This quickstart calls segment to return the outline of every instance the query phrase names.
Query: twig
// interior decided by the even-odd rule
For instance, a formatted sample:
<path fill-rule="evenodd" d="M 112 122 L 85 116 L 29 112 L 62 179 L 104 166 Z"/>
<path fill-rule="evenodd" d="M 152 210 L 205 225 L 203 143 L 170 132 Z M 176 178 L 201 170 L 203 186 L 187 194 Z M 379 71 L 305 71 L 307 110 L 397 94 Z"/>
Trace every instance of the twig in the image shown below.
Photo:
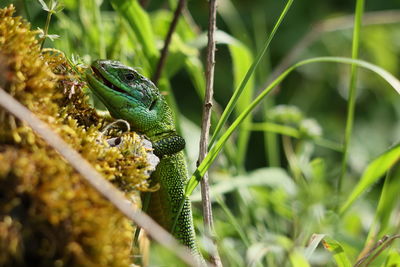
<path fill-rule="evenodd" d="M 354 267 L 358 267 L 362 265 L 365 262 L 366 267 L 375 260 L 377 256 L 383 252 L 394 240 L 400 238 L 400 234 L 399 234 L 391 236 L 386 235 L 381 239 L 372 247 L 364 257 L 357 261 Z M 366 263 L 366 261 L 376 250 L 376 252 Z M 376 249 L 380 248 L 379 249 L 379 250 Z"/>
<path fill-rule="evenodd" d="M 162 71 L 164 67 L 168 53 L 169 46 L 178 21 L 184 7 L 186 3 L 186 0 L 179 0 L 179 1 L 175 10 L 173 19 L 171 23 L 165 40 L 163 49 L 162 50 L 160 58 L 157 65 L 155 74 L 153 76 L 152 81 L 153 81 L 155 85 L 157 85 L 162 73 Z"/>
<path fill-rule="evenodd" d="M 389 237 L 388 235 L 384 235 L 379 241 L 375 243 L 373 247 L 369 249 L 367 253 L 360 259 L 355 263 L 354 267 L 359 267 L 372 253 L 376 251 L 376 249 L 382 245 L 385 242 L 389 239 Z"/>
<path fill-rule="evenodd" d="M 389 246 L 393 243 L 394 240 L 400 238 L 400 235 L 399 234 L 395 235 L 386 240 L 379 250 L 374 254 L 368 262 L 367 261 L 365 266 L 368 267 L 376 258 L 378 256 Z"/>
<path fill-rule="evenodd" d="M 147 215 L 138 210 L 134 209 L 130 201 L 117 189 L 92 167 L 78 152 L 73 149 L 46 124 L 42 121 L 33 113 L 7 93 L 0 86 L 0 105 L 19 119 L 24 121 L 40 136 L 52 147 L 66 159 L 77 172 L 81 174 L 83 178 L 127 217 L 141 227 L 146 230 L 149 235 L 155 240 L 178 256 L 185 262 L 191 266 L 196 266 L 196 261 L 187 248 L 182 246 L 167 232 Z"/>
<path fill-rule="evenodd" d="M 206 78 L 206 88 L 203 111 L 202 118 L 202 123 L 200 140 L 200 144 L 198 164 L 202 162 L 207 154 L 207 150 L 211 123 L 211 115 L 213 92 L 214 78 L 215 56 L 216 45 L 214 37 L 216 29 L 216 20 L 217 0 L 209 0 L 209 17 L 208 38 L 207 55 Z M 211 239 L 213 246 L 211 257 L 211 262 L 216 266 L 222 266 L 222 264 L 218 252 L 214 235 L 212 210 L 209 192 L 208 172 L 206 172 L 201 181 L 201 188 L 203 212 L 203 219 L 205 228 L 206 236 Z"/>

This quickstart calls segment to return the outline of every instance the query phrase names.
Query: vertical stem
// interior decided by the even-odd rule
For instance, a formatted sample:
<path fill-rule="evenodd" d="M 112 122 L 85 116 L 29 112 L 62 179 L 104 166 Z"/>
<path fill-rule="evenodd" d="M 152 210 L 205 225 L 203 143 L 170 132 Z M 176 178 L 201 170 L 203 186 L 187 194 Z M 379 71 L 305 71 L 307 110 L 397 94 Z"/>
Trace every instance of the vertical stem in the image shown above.
<path fill-rule="evenodd" d="M 349 87 L 348 104 L 348 108 L 346 124 L 344 145 L 343 148 L 343 156 L 342 161 L 341 174 L 338 181 L 337 188 L 338 197 L 340 197 L 341 192 L 342 182 L 346 173 L 350 142 L 352 133 L 354 117 L 355 109 L 356 93 L 357 71 L 357 66 L 354 64 L 352 64 L 351 69 L 351 75 Z M 357 0 L 356 5 L 355 15 L 354 22 L 353 39 L 352 48 L 352 59 L 357 59 L 359 52 L 359 43 L 361 27 L 363 10 L 364 10 L 364 0 Z"/>
<path fill-rule="evenodd" d="M 289 166 L 294 178 L 295 183 L 299 183 L 301 178 L 301 168 L 300 170 L 298 159 L 293 149 L 293 145 L 289 136 L 282 136 L 283 149 L 287 159 Z"/>
<path fill-rule="evenodd" d="M 202 162 L 207 154 L 209 135 L 211 120 L 211 115 L 213 92 L 214 78 L 215 56 L 216 45 L 214 37 L 216 29 L 216 20 L 217 0 L 209 0 L 209 15 L 208 36 L 207 55 L 206 78 L 206 88 L 203 111 L 202 118 L 202 123 L 198 164 Z M 203 211 L 203 217 L 206 235 L 212 239 L 213 249 L 211 257 L 211 263 L 215 266 L 222 266 L 222 264 L 218 252 L 215 239 L 213 236 L 214 231 L 213 226 L 213 221 L 211 203 L 209 193 L 208 173 L 206 172 L 201 182 L 201 187 Z"/>
<path fill-rule="evenodd" d="M 49 26 L 51 19 L 52 13 L 53 15 L 53 10 L 49 10 L 51 11 L 48 11 L 46 22 L 44 30 L 44 35 L 42 40 L 41 41 L 40 49 L 42 50 L 44 45 L 44 43 L 47 37 Z"/>
<path fill-rule="evenodd" d="M 186 3 L 186 0 L 179 0 L 176 9 L 174 13 L 174 16 L 169 28 L 164 44 L 164 46 L 162 50 L 160 58 L 157 65 L 156 70 L 153 76 L 152 80 L 156 86 L 161 76 L 163 68 L 165 64 L 168 53 L 169 45 L 176 27 L 181 13 Z"/>

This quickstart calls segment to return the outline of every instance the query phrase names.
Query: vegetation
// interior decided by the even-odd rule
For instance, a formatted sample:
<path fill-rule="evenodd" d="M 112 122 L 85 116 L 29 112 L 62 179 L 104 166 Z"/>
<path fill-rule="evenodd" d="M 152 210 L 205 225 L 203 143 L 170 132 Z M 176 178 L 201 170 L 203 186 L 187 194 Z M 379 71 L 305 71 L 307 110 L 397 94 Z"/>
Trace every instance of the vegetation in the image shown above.
<path fill-rule="evenodd" d="M 398 251 L 400 166 L 399 123 L 399 61 L 400 47 L 398 43 L 400 17 L 395 0 L 381 1 L 268 1 L 220 0 L 218 6 L 215 94 L 209 154 L 196 171 L 202 105 L 205 89 L 205 52 L 208 14 L 207 1 L 188 1 L 179 19 L 158 84 L 174 109 L 179 129 L 187 141 L 187 157 L 192 178 L 186 189 L 194 204 L 194 214 L 200 242 L 206 255 L 209 242 L 204 235 L 201 213 L 200 195 L 195 177 L 208 170 L 210 174 L 215 230 L 218 249 L 225 266 L 400 266 L 400 255 Z M 136 68 L 145 76 L 154 77 L 162 50 L 178 1 L 77 0 L 51 1 L 7 1 L 3 4 L 13 3 L 17 8 L 17 13 L 30 21 L 34 29 L 41 27 L 41 43 L 34 41 L 34 33 L 29 33 L 29 40 L 35 43 L 35 56 L 39 54 L 41 45 L 62 51 L 79 68 L 97 58 L 116 59 Z M 50 72 L 37 78 L 43 84 L 31 86 L 25 80 L 20 89 L 14 89 L 13 95 L 47 122 L 76 148 L 110 180 L 127 175 L 116 171 L 97 154 L 121 152 L 105 150 L 93 140 L 97 130 L 106 122 L 89 107 L 78 106 L 88 93 L 79 81 L 71 101 L 55 84 L 69 67 L 60 53 L 44 53 L 46 60 L 63 64 L 65 69 Z M 18 176 L 26 187 L 26 175 L 18 175 L 15 161 L 25 158 L 45 164 L 42 173 L 53 166 L 72 171 L 62 160 L 47 152 L 46 144 L 36 138 L 28 127 L 13 128 L 12 122 L 2 116 L 1 135 L 8 148 L 1 150 L 2 161 L 0 177 Z M 110 232 L 100 233 L 121 256 L 121 267 L 129 257 L 123 242 L 129 242 L 130 225 L 103 200 L 99 200 L 106 208 L 101 211 L 93 210 L 88 216 L 102 217 L 100 224 L 110 225 Z M 151 265 L 177 266 L 177 259 L 167 250 L 153 242 L 149 253 Z M 6 46 L 3 31 L 0 37 L 0 59 L 7 58 L 6 49 L 24 50 L 22 42 L 16 41 Z M 20 72 L 47 73 L 34 57 L 27 53 L 23 58 L 32 58 L 32 62 L 23 66 Z M 83 255 L 90 256 L 90 263 L 109 264 L 99 258 L 105 251 L 83 247 Z M 73 218 L 73 211 L 80 203 L 68 202 L 59 207 L 65 216 Z M 54 218 L 57 208 L 49 206 L 42 218 Z M 81 141 L 97 148 L 95 152 L 86 154 Z M 116 221 L 124 225 L 116 235 L 111 224 Z M 68 135 L 64 125 L 69 125 L 77 135 Z M 45 198 L 46 194 L 31 190 L 29 194 Z M 11 194 L 15 191 L 6 183 L 2 188 Z M 44 100 L 39 101 L 35 91 L 37 87 Z M 136 157 L 131 159 L 138 164 L 146 164 Z M 0 226 L 6 225 L 9 219 L 3 217 Z M 104 108 L 94 99 L 94 105 L 100 110 Z M 10 202 L 2 192 L 0 201 Z M 0 230 L 1 245 L 5 244 Z M 91 255 L 88 251 L 103 251 Z M 33 148 L 43 152 L 34 154 Z M 54 123 L 48 117 L 57 118 Z"/>
<path fill-rule="evenodd" d="M 34 263 L 43 266 L 128 266 L 131 262 L 131 245 L 133 241 L 133 227 L 130 221 L 119 212 L 80 177 L 68 163 L 41 138 L 35 135 L 32 129 L 0 109 L 0 266 L 30 266 Z M 110 180 L 122 190 L 140 207 L 137 190 L 149 191 L 147 179 L 147 152 L 142 148 L 137 133 L 125 133 L 125 141 L 120 149 L 112 148 L 102 140 L 99 130 L 104 124 L 109 123 L 106 118 L 98 116 L 93 108 L 88 105 L 87 98 L 81 89 L 82 85 L 72 73 L 65 59 L 60 53 L 49 50 L 41 52 L 40 45 L 36 38 L 37 32 L 30 31 L 29 25 L 19 17 L 13 17 L 14 9 L 10 7 L 0 10 L 0 56 L 3 73 L 1 86 L 48 124 L 71 145 L 96 167 L 106 179 Z M 115 252 L 109 253 L 112 248 Z"/>

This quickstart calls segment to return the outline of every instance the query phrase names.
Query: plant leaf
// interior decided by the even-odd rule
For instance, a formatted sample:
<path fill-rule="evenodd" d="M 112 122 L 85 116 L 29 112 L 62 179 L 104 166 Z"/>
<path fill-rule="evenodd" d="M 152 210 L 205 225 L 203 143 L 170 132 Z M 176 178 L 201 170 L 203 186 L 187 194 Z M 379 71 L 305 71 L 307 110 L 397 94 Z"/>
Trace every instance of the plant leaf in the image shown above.
<path fill-rule="evenodd" d="M 38 0 L 42 7 L 42 9 L 48 12 L 50 11 L 50 10 L 46 3 L 42 0 Z"/>
<path fill-rule="evenodd" d="M 289 195 L 295 195 L 297 191 L 296 185 L 291 177 L 287 173 L 284 169 L 273 167 L 275 168 L 261 168 L 251 172 L 244 175 L 235 176 L 234 178 L 228 177 L 222 181 L 212 186 L 210 192 L 211 197 L 213 198 L 213 196 L 223 194 L 242 188 L 254 186 L 267 186 L 273 188 L 279 188 L 286 192 Z M 200 201 L 201 197 L 200 192 L 190 197 L 191 201 Z"/>
<path fill-rule="evenodd" d="M 374 160 L 368 165 L 361 178 L 354 189 L 340 209 L 340 214 L 342 214 L 348 210 L 348 209 L 359 196 L 381 178 L 385 172 L 387 172 L 389 168 L 391 168 L 395 163 L 399 161 L 400 157 L 400 144 L 399 144 L 384 153 Z"/>
<path fill-rule="evenodd" d="M 289 255 L 289 258 L 291 263 L 293 267 L 310 267 L 310 265 L 304 255 L 297 250 L 293 250 Z"/>
<path fill-rule="evenodd" d="M 256 57 L 250 68 L 248 70 L 239 87 L 235 90 L 224 111 L 214 131 L 209 143 L 209 148 L 211 148 L 219 134 L 220 131 L 227 120 L 240 96 L 258 65 L 268 49 L 271 42 L 276 32 L 290 8 L 294 0 L 288 0 L 275 25 L 271 33 L 265 43 L 262 49 Z"/>
<path fill-rule="evenodd" d="M 310 259 L 311 255 L 312 255 L 319 244 L 323 239 L 326 235 L 324 234 L 313 234 L 311 237 L 309 244 L 306 248 L 304 254 L 306 258 L 306 259 Z"/>
<path fill-rule="evenodd" d="M 333 239 L 329 237 L 325 237 L 322 242 L 324 247 L 333 254 L 334 259 L 338 267 L 351 267 L 352 265 L 341 245 L 340 243 Z"/>
<path fill-rule="evenodd" d="M 147 13 L 143 9 L 140 5 L 137 0 L 111 0 L 112 5 L 115 10 L 122 15 L 122 16 L 128 23 L 132 29 L 143 50 L 145 55 L 150 61 L 154 67 L 155 63 L 159 53 L 156 47 L 155 39 L 151 25 L 151 21 Z"/>
<path fill-rule="evenodd" d="M 317 57 L 314 58 L 303 60 L 293 65 L 271 82 L 256 98 L 238 117 L 220 138 L 207 155 L 205 159 L 203 160 L 187 183 L 185 190 L 185 196 L 190 196 L 193 191 L 197 186 L 204 174 L 209 168 L 228 139 L 233 132 L 259 103 L 287 76 L 294 70 L 301 66 L 313 63 L 322 62 L 332 62 L 350 64 L 354 64 L 370 70 L 376 73 L 391 85 L 393 89 L 400 93 L 400 81 L 388 72 L 380 67 L 362 60 L 356 60 L 348 58 L 338 57 Z"/>

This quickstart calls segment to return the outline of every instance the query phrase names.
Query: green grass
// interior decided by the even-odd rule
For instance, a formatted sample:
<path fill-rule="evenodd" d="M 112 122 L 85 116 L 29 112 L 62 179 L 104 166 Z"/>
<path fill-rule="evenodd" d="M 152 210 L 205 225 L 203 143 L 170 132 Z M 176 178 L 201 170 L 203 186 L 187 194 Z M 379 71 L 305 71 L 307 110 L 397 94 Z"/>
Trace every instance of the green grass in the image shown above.
<path fill-rule="evenodd" d="M 399 211 L 400 169 L 399 129 L 400 107 L 399 57 L 400 48 L 396 43 L 400 21 L 384 25 L 362 26 L 362 18 L 371 10 L 395 9 L 395 1 L 388 1 L 385 6 L 379 0 L 348 2 L 344 7 L 315 0 L 299 1 L 261 1 L 249 2 L 222 0 L 219 7 L 215 89 L 217 108 L 213 115 L 212 136 L 209 154 L 196 170 L 195 165 L 197 141 L 194 137 L 199 135 L 201 104 L 205 88 L 204 73 L 205 31 L 207 23 L 206 1 L 187 1 L 188 10 L 181 17 L 171 43 L 168 59 L 159 86 L 173 107 L 188 144 L 187 152 L 191 177 L 186 192 L 194 200 L 194 212 L 200 243 L 206 248 L 207 241 L 202 235 L 202 225 L 197 184 L 202 174 L 209 170 L 212 183 L 211 188 L 218 248 L 225 266 L 353 266 L 364 248 L 366 252 L 385 235 L 395 235 L 399 230 L 400 224 L 396 215 Z M 116 59 L 136 68 L 150 78 L 154 72 L 166 33 L 173 14 L 174 0 L 165 4 L 155 0 L 145 9 L 136 1 L 119 0 L 105 1 L 99 7 L 99 1 L 60 0 L 65 9 L 53 13 L 49 27 L 45 27 L 47 14 L 36 1 L 10 1 L 21 7 L 20 12 L 27 17 L 23 10 L 29 10 L 29 16 L 34 27 L 46 28 L 46 34 L 56 34 L 61 37 L 53 41 L 46 40 L 44 47 L 54 47 L 86 63 L 97 58 Z M 305 47 L 300 57 L 274 79 L 269 76 L 281 58 L 287 54 L 310 24 L 339 14 L 350 15 L 349 10 L 354 10 L 354 30 L 342 29 L 321 34 L 312 45 Z M 398 244 L 394 242 L 379 253 L 370 266 L 399 266 Z M 157 244 L 152 244 L 151 266 L 176 264 L 176 259 Z M 384 240 L 374 252 L 388 243 Z M 315 14 L 306 13 L 315 8 Z M 283 104 L 288 108 L 278 108 Z"/>
<path fill-rule="evenodd" d="M 357 65 L 352 64 L 351 69 L 351 73 L 349 85 L 346 126 L 345 130 L 344 149 L 342 159 L 342 166 L 341 175 L 339 176 L 337 189 L 339 196 L 341 192 L 342 182 L 346 174 L 349 151 L 350 142 L 352 134 L 352 130 L 354 122 L 355 106 L 357 86 Z M 359 51 L 360 36 L 361 32 L 362 17 L 364 10 L 364 0 L 356 0 L 356 6 L 354 24 L 353 34 L 352 51 L 352 59 L 358 59 Z"/>

